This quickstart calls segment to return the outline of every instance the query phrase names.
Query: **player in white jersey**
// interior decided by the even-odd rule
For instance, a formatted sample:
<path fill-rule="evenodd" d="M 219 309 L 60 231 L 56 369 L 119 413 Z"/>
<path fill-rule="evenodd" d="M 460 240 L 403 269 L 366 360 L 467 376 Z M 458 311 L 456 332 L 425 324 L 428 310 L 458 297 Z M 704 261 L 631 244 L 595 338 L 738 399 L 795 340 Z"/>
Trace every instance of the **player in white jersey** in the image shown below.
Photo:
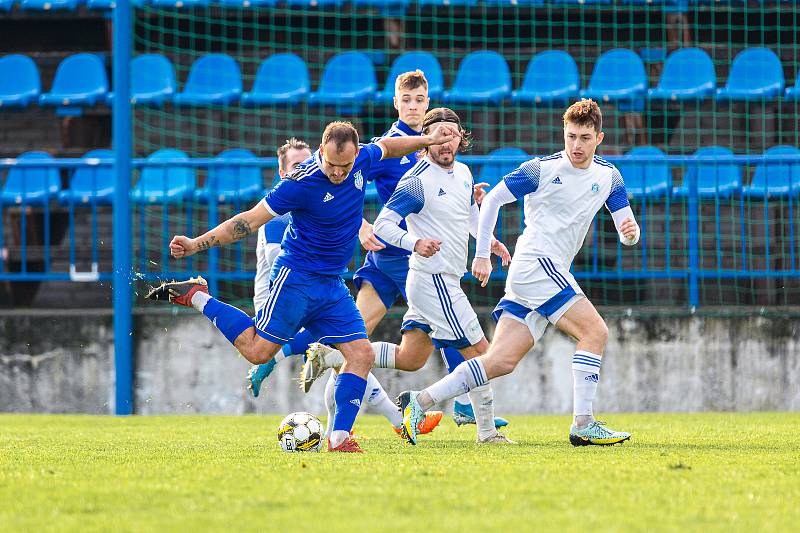
<path fill-rule="evenodd" d="M 510 373 L 540 338 L 549 322 L 578 341 L 572 362 L 574 386 L 574 420 L 570 430 L 570 442 L 574 445 L 607 445 L 622 442 L 630 438 L 630 433 L 614 431 L 594 419 L 592 405 L 598 383 L 603 351 L 608 337 L 607 327 L 595 308 L 584 295 L 569 269 L 596 213 L 605 204 L 612 215 L 621 242 L 629 246 L 638 243 L 640 232 L 629 204 L 622 177 L 615 167 L 595 155 L 596 148 L 603 140 L 601 111 L 595 102 L 585 99 L 570 106 L 564 114 L 565 150 L 547 157 L 530 160 L 503 178 L 502 182 L 487 195 L 482 204 L 476 251 L 472 272 L 484 285 L 488 282 L 492 267 L 489 257 L 490 238 L 501 206 L 524 196 L 525 229 L 518 241 L 506 284 L 506 294 L 492 313 L 498 323 L 490 348 L 485 355 L 462 364 L 451 374 L 421 392 L 410 392 L 408 405 L 404 409 L 404 426 L 411 434 L 422 410 L 470 389 L 484 385 L 494 378 Z"/>
<path fill-rule="evenodd" d="M 372 342 L 378 363 L 388 357 L 396 360 L 413 361 L 412 369 L 422 368 L 433 348 L 455 347 L 468 361 L 486 352 L 488 344 L 477 317 L 460 285 L 460 280 L 466 271 L 469 236 L 477 234 L 479 212 L 473 196 L 473 177 L 467 166 L 455 160 L 457 152 L 469 147 L 469 136 L 464 130 L 456 113 L 446 107 L 429 110 L 423 121 L 423 133 L 442 121 L 456 125 L 462 136 L 443 145 L 427 149 L 425 155 L 401 180 L 375 222 L 375 234 L 388 243 L 412 252 L 405 289 L 409 308 L 403 319 L 403 338 L 400 346 L 385 342 Z M 475 412 L 478 429 L 478 443 L 510 442 L 495 428 L 491 387 L 487 384 L 470 391 L 470 398 Z M 318 345 L 309 354 L 306 366 L 321 368 L 335 366 L 341 358 L 337 351 Z M 504 245 L 493 239 L 490 248 L 508 264 L 510 256 Z M 403 436 L 416 445 L 416 427 L 413 436 L 405 429 Z M 401 226 L 404 218 L 408 229 Z"/>

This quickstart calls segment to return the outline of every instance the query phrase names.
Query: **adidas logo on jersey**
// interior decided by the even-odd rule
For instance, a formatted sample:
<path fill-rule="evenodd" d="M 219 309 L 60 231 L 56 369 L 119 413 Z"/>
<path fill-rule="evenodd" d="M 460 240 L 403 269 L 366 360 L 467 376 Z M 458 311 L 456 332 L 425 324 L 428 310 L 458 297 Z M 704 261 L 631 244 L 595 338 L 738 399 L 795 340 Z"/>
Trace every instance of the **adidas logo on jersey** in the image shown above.
<path fill-rule="evenodd" d="M 408 158 L 407 156 L 403 156 L 400 161 L 400 163 L 401 165 L 408 164 L 411 162 Z"/>
<path fill-rule="evenodd" d="M 447 194 L 446 193 L 441 187 L 438 193 L 438 196 L 442 196 Z"/>
<path fill-rule="evenodd" d="M 556 176 L 556 178 L 552 180 L 552 183 L 555 184 L 562 184 L 562 182 L 559 176 Z"/>
<path fill-rule="evenodd" d="M 328 192 L 326 194 L 323 199 L 323 203 L 327 202 L 334 199 L 334 196 Z"/>
<path fill-rule="evenodd" d="M 361 407 L 361 401 L 358 399 L 354 399 L 350 401 L 350 403 L 359 408 Z"/>

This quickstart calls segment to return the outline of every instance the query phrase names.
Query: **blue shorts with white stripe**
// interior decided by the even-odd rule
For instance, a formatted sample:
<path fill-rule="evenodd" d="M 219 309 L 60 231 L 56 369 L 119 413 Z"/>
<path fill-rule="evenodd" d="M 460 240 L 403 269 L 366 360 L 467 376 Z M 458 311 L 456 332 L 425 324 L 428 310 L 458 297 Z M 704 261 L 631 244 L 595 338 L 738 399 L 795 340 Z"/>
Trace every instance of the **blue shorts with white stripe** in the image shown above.
<path fill-rule="evenodd" d="M 345 283 L 339 276 L 322 275 L 295 271 L 283 266 L 276 265 L 272 272 L 270 283 L 270 295 L 263 307 L 256 312 L 255 325 L 258 335 L 277 344 L 285 344 L 302 328 L 306 328 L 316 341 L 331 344 L 347 342 L 354 340 L 367 338 L 365 324 Z"/>

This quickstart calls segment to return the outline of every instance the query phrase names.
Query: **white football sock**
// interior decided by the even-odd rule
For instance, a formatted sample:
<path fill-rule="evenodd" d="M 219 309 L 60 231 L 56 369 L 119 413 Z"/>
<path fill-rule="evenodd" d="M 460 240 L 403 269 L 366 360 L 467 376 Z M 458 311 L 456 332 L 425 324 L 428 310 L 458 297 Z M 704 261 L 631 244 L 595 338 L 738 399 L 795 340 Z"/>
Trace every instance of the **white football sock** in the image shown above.
<path fill-rule="evenodd" d="M 197 310 L 202 313 L 207 302 L 211 299 L 210 295 L 204 292 L 200 291 L 196 291 L 191 300 L 191 305 Z"/>
<path fill-rule="evenodd" d="M 369 405 L 386 418 L 391 423 L 393 427 L 398 428 L 402 426 L 402 417 L 398 406 L 392 402 L 385 390 L 375 376 L 370 372 L 367 377 L 367 386 L 365 396 L 362 402 L 362 406 Z"/>
<path fill-rule="evenodd" d="M 331 433 L 329 439 L 329 443 L 331 448 L 336 448 L 342 444 L 349 436 L 349 432 L 342 430 L 336 430 Z"/>
<path fill-rule="evenodd" d="M 334 394 L 335 384 L 337 374 L 334 372 L 330 372 L 329 378 L 326 384 L 324 392 L 324 401 L 327 412 L 326 436 L 330 436 L 333 425 L 333 423 L 335 412 L 335 398 Z"/>
<path fill-rule="evenodd" d="M 493 392 L 489 383 L 475 388 L 470 391 L 468 395 L 471 401 L 475 417 L 477 427 L 478 437 L 482 439 L 493 436 L 497 433 L 494 422 Z"/>
<path fill-rule="evenodd" d="M 387 342 L 373 342 L 371 345 L 375 354 L 375 361 L 372 367 L 379 368 L 389 368 L 393 369 L 396 368 L 395 363 L 395 359 L 396 351 L 398 346 L 396 344 Z"/>
<path fill-rule="evenodd" d="M 462 394 L 454 398 L 454 402 L 458 403 L 462 405 L 466 405 L 471 404 L 470 399 L 468 394 Z"/>
<path fill-rule="evenodd" d="M 427 395 L 434 404 L 442 402 L 468 392 L 473 389 L 488 383 L 485 370 L 482 363 L 479 358 L 467 360 L 456 367 L 453 372 L 449 374 L 437 382 L 425 389 Z M 420 405 L 425 410 L 430 409 L 433 405 Z"/>
<path fill-rule="evenodd" d="M 573 387 L 573 413 L 576 417 L 581 416 L 593 417 L 593 403 L 599 379 L 599 374 L 602 356 L 584 351 L 577 351 L 573 357 L 572 365 L 574 386 Z"/>

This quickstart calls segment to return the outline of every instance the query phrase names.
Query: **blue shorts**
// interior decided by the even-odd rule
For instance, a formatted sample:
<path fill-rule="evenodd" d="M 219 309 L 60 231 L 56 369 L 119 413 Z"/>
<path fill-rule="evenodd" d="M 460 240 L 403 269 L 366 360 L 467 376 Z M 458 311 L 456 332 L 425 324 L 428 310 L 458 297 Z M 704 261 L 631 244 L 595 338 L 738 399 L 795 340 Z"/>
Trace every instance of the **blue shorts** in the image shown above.
<path fill-rule="evenodd" d="M 353 279 L 356 288 L 360 289 L 363 281 L 369 282 L 375 289 L 385 307 L 389 309 L 401 295 L 407 301 L 405 288 L 409 267 L 409 261 L 408 256 L 390 255 L 368 252 L 364 265 L 355 272 Z"/>
<path fill-rule="evenodd" d="M 270 281 L 270 294 L 262 308 L 258 309 L 255 319 L 256 332 L 262 337 L 277 344 L 285 344 L 302 328 L 306 328 L 315 340 L 322 343 L 333 344 L 367 338 L 364 322 L 344 281 L 338 276 L 323 275 L 294 271 L 284 266 L 276 265 L 273 269 Z"/>

